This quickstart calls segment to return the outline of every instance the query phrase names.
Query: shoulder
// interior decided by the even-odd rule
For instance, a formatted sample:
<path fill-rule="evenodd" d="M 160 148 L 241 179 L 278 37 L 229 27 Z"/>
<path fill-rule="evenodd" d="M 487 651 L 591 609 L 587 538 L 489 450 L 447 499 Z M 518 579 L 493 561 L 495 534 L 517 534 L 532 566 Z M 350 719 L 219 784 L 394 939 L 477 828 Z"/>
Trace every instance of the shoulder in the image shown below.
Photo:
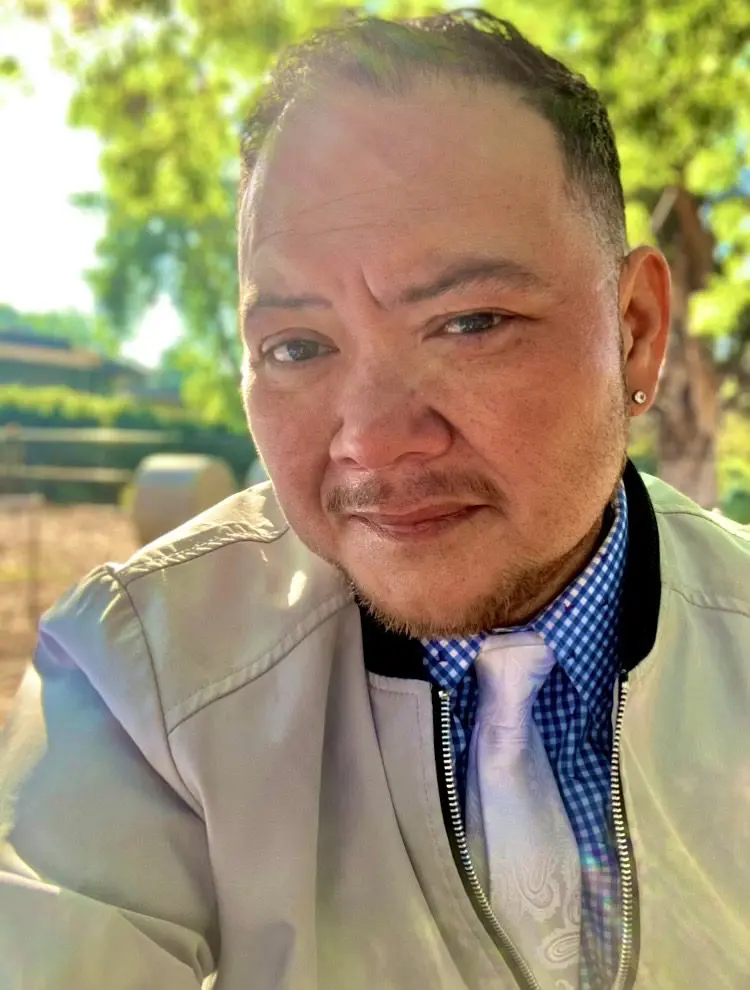
<path fill-rule="evenodd" d="M 750 616 L 750 529 L 724 517 L 719 513 L 703 509 L 686 496 L 658 479 L 643 475 L 655 512 L 659 533 L 662 582 L 696 604 L 739 612 Z"/>
<path fill-rule="evenodd" d="M 156 690 L 168 729 L 202 704 L 262 674 L 351 602 L 351 592 L 336 570 L 308 550 L 287 526 L 269 484 L 264 484 L 231 497 L 143 549 L 123 564 L 105 564 L 91 573 L 48 612 L 41 626 L 40 643 L 57 655 L 70 657 L 106 696 L 133 693 L 130 703 L 136 703 L 139 690 Z"/>

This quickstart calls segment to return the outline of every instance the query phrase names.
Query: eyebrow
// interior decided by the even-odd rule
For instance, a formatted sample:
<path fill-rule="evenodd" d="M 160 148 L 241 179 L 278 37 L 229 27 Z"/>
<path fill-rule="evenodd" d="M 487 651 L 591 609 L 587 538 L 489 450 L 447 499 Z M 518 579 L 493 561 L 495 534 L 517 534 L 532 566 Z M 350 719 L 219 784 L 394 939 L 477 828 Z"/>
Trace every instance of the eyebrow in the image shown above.
<path fill-rule="evenodd" d="M 290 296 L 281 296 L 270 293 L 260 293 L 254 294 L 250 292 L 247 301 L 244 306 L 244 313 L 247 318 L 260 310 L 269 309 L 276 309 L 295 310 L 311 308 L 331 308 L 331 302 L 324 297 L 316 295 Z"/>
<path fill-rule="evenodd" d="M 491 283 L 521 290 L 542 289 L 550 288 L 548 283 L 538 274 L 523 264 L 510 259 L 502 258 L 469 257 L 455 260 L 429 282 L 413 286 L 403 291 L 396 299 L 396 305 L 412 304 L 428 300 L 448 292 L 474 285 Z"/>
<path fill-rule="evenodd" d="M 533 270 L 518 262 L 503 258 L 470 257 L 457 259 L 444 268 L 431 281 L 411 286 L 403 291 L 393 300 L 392 305 L 399 306 L 414 304 L 432 299 L 449 292 L 475 285 L 492 283 L 520 290 L 541 290 L 549 288 L 549 283 Z M 247 294 L 247 301 L 243 306 L 243 322 L 247 322 L 261 310 L 331 309 L 333 303 L 323 296 L 312 294 L 297 296 L 286 296 L 260 292 L 254 295 L 252 291 Z"/>

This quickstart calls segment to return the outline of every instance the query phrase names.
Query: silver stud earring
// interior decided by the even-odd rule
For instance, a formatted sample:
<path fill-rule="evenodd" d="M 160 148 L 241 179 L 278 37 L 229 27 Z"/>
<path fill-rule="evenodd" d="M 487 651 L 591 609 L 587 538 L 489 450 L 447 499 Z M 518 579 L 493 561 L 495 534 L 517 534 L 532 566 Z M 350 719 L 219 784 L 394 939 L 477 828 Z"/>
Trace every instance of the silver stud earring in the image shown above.
<path fill-rule="evenodd" d="M 647 395 L 645 391 L 641 390 L 637 390 L 637 391 L 633 393 L 632 398 L 635 403 L 641 405 L 645 403 L 647 399 Z"/>

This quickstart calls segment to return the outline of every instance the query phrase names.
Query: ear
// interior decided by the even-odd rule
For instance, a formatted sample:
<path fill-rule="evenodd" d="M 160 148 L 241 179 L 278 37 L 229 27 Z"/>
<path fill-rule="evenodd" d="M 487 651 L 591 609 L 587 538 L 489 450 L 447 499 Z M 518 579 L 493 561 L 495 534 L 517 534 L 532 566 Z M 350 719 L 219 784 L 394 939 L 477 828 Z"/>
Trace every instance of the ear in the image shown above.
<path fill-rule="evenodd" d="M 669 335 L 671 304 L 671 278 L 668 264 L 662 253 L 653 247 L 644 246 L 631 251 L 624 260 L 619 283 L 620 326 L 622 334 L 626 381 L 629 395 L 642 390 L 646 396 L 646 401 L 640 404 L 631 403 L 631 415 L 639 415 L 649 409 L 655 399 L 660 372 L 664 361 Z"/>

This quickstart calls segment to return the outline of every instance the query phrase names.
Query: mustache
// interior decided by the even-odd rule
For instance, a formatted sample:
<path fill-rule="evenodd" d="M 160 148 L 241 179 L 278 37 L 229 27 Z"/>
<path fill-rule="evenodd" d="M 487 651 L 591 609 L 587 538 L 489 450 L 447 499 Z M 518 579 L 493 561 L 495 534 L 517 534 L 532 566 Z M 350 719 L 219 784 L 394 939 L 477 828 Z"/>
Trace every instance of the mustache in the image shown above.
<path fill-rule="evenodd" d="M 453 499 L 490 504 L 502 510 L 506 504 L 506 498 L 494 482 L 480 475 L 464 472 L 450 473 L 427 471 L 419 475 L 404 479 L 397 484 L 382 478 L 370 477 L 352 484 L 334 486 L 325 496 L 324 503 L 328 513 L 337 514 L 388 509 L 388 505 L 417 503 L 425 499 Z"/>

